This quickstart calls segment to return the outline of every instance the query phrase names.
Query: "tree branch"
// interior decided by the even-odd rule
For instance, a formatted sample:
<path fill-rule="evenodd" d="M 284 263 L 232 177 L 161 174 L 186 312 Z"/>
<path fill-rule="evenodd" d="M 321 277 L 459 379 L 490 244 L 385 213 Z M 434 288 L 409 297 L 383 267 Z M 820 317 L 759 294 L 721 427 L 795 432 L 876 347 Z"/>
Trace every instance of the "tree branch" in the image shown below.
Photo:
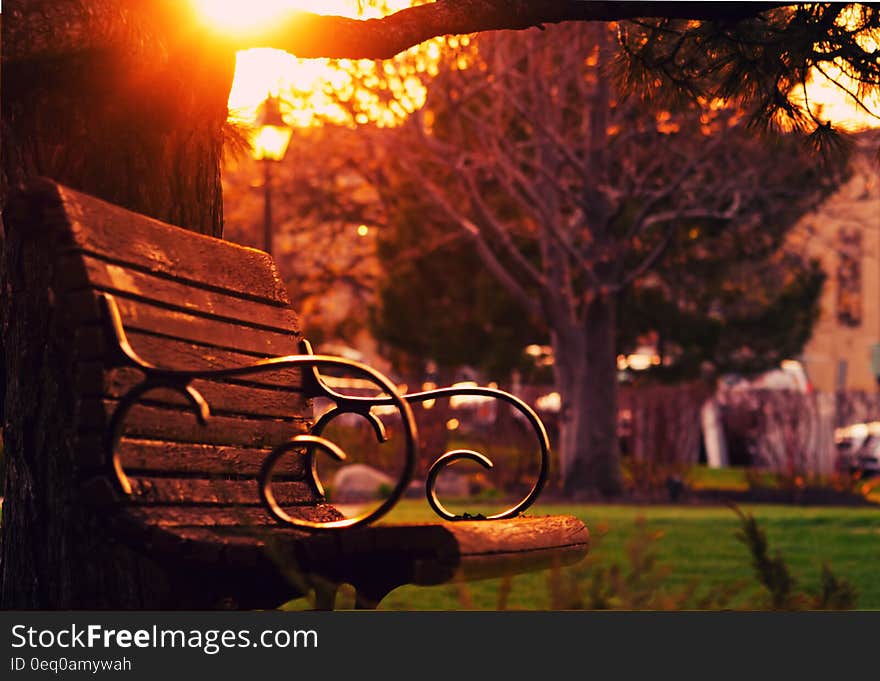
<path fill-rule="evenodd" d="M 423 179 L 423 186 L 435 204 L 454 220 L 473 242 L 484 264 L 505 287 L 532 314 L 539 316 L 541 309 L 539 303 L 531 296 L 527 292 L 516 279 L 498 259 L 483 237 L 479 229 L 472 221 L 455 209 L 445 196 L 443 192 L 427 179 Z"/>
<path fill-rule="evenodd" d="M 380 19 L 359 20 L 336 16 L 323 16 L 306 13 L 293 13 L 269 31 L 240 40 L 233 46 L 237 49 L 266 46 L 282 49 L 302 58 L 350 58 L 385 59 L 433 37 L 451 34 L 464 34 L 503 29 L 521 30 L 540 25 L 568 21 L 613 21 L 644 17 L 661 17 L 683 19 L 712 19 L 730 21 L 750 18 L 770 9 L 791 4 L 786 2 L 598 2 L 582 0 L 438 0 L 402 10 Z"/>
<path fill-rule="evenodd" d="M 502 224 L 489 206 L 485 202 L 475 180 L 469 172 L 462 173 L 471 201 L 482 219 L 488 225 L 499 244 L 503 247 L 504 252 L 518 265 L 534 283 L 540 286 L 547 285 L 543 277 L 516 246 L 513 242 L 509 230 Z"/>
<path fill-rule="evenodd" d="M 701 148 L 700 153 L 694 155 L 684 164 L 678 174 L 669 180 L 662 189 L 658 190 L 648 197 L 637 215 L 632 219 L 631 227 L 626 238 L 630 238 L 644 228 L 646 220 L 657 207 L 681 187 L 691 176 L 700 165 L 714 154 L 716 150 L 721 147 L 726 140 L 729 129 L 715 134 L 713 138 Z"/>
<path fill-rule="evenodd" d="M 663 237 L 643 260 L 639 265 L 634 268 L 627 274 L 623 278 L 619 283 L 611 287 L 615 293 L 619 293 L 625 289 L 634 281 L 649 271 L 663 254 L 670 243 L 674 230 L 670 228 Z"/>

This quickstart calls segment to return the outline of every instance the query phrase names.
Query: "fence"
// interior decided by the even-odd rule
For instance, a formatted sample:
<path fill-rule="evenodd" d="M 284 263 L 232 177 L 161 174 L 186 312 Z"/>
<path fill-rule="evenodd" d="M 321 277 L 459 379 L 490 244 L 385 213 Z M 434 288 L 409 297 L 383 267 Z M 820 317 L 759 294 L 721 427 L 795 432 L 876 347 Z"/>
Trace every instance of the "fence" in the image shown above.
<path fill-rule="evenodd" d="M 687 465 L 697 463 L 700 455 L 701 435 L 701 408 L 711 393 L 707 386 L 701 382 L 675 386 L 622 387 L 619 394 L 620 431 L 622 448 L 633 460 L 668 465 Z"/>
<path fill-rule="evenodd" d="M 753 389 L 720 391 L 713 396 L 708 388 L 700 383 L 677 386 L 625 387 L 620 392 L 620 426 L 622 448 L 633 460 L 674 466 L 693 464 L 699 462 L 701 443 L 707 446 L 704 413 L 707 403 L 717 408 L 724 453 L 720 460 L 709 460 L 710 464 L 752 466 L 785 473 L 805 472 L 827 474 L 834 472 L 837 458 L 834 437 L 835 429 L 848 424 L 880 420 L 880 394 L 850 391 L 834 393 L 809 393 L 781 390 Z"/>
<path fill-rule="evenodd" d="M 834 439 L 834 429 L 851 423 L 880 420 L 880 395 L 852 391 L 833 393 L 805 393 L 782 390 L 737 390 L 719 392 L 717 396 L 730 455 L 729 463 L 755 466 L 783 473 L 803 472 L 827 474 L 835 470 L 837 456 Z"/>
<path fill-rule="evenodd" d="M 834 473 L 837 455 L 834 440 L 835 429 L 848 424 L 880 420 L 880 394 L 851 391 L 832 393 L 802 392 L 773 389 L 723 389 L 714 393 L 705 383 L 695 383 L 671 386 L 621 386 L 619 394 L 619 431 L 622 451 L 630 461 L 655 464 L 668 468 L 685 467 L 700 461 L 703 446 L 710 466 L 734 465 L 758 467 L 782 473 L 801 472 L 824 474 Z M 523 389 L 523 397 L 534 405 L 536 397 L 550 389 Z M 551 430 L 555 431 L 556 413 L 540 412 Z"/>

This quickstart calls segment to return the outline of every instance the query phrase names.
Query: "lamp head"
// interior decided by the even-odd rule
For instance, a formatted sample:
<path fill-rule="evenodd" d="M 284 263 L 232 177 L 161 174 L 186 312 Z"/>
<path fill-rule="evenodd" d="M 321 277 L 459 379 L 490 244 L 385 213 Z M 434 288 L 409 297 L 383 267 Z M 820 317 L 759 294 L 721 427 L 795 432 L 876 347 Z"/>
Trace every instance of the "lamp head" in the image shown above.
<path fill-rule="evenodd" d="M 284 158 L 292 135 L 292 129 L 283 119 L 280 108 L 280 101 L 278 97 L 270 95 L 263 101 L 258 110 L 257 119 L 257 130 L 254 140 L 254 159 L 261 160 L 279 161 Z"/>

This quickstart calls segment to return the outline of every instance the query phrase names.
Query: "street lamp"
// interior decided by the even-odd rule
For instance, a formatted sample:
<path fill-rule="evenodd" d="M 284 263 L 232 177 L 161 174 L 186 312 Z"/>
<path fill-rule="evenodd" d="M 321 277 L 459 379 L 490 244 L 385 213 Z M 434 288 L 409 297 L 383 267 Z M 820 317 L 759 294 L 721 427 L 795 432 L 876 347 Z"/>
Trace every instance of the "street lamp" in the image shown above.
<path fill-rule="evenodd" d="M 284 159 L 292 133 L 292 129 L 284 120 L 281 114 L 279 98 L 270 94 L 261 104 L 258 110 L 256 121 L 257 125 L 257 131 L 254 141 L 254 159 L 263 162 L 264 174 L 264 250 L 271 254 L 273 241 L 272 220 L 272 165 Z"/>

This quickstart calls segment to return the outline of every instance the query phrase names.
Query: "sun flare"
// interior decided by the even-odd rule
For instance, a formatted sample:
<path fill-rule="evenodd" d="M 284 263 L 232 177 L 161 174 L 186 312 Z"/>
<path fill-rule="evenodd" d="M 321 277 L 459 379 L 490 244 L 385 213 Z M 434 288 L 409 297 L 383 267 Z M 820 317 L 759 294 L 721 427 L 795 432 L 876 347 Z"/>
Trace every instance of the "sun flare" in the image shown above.
<path fill-rule="evenodd" d="M 199 16 L 205 21 L 221 31 L 233 33 L 246 33 L 270 24 L 286 14 L 298 11 L 304 11 L 320 14 L 330 14 L 348 16 L 357 16 L 357 0 L 193 0 Z"/>

